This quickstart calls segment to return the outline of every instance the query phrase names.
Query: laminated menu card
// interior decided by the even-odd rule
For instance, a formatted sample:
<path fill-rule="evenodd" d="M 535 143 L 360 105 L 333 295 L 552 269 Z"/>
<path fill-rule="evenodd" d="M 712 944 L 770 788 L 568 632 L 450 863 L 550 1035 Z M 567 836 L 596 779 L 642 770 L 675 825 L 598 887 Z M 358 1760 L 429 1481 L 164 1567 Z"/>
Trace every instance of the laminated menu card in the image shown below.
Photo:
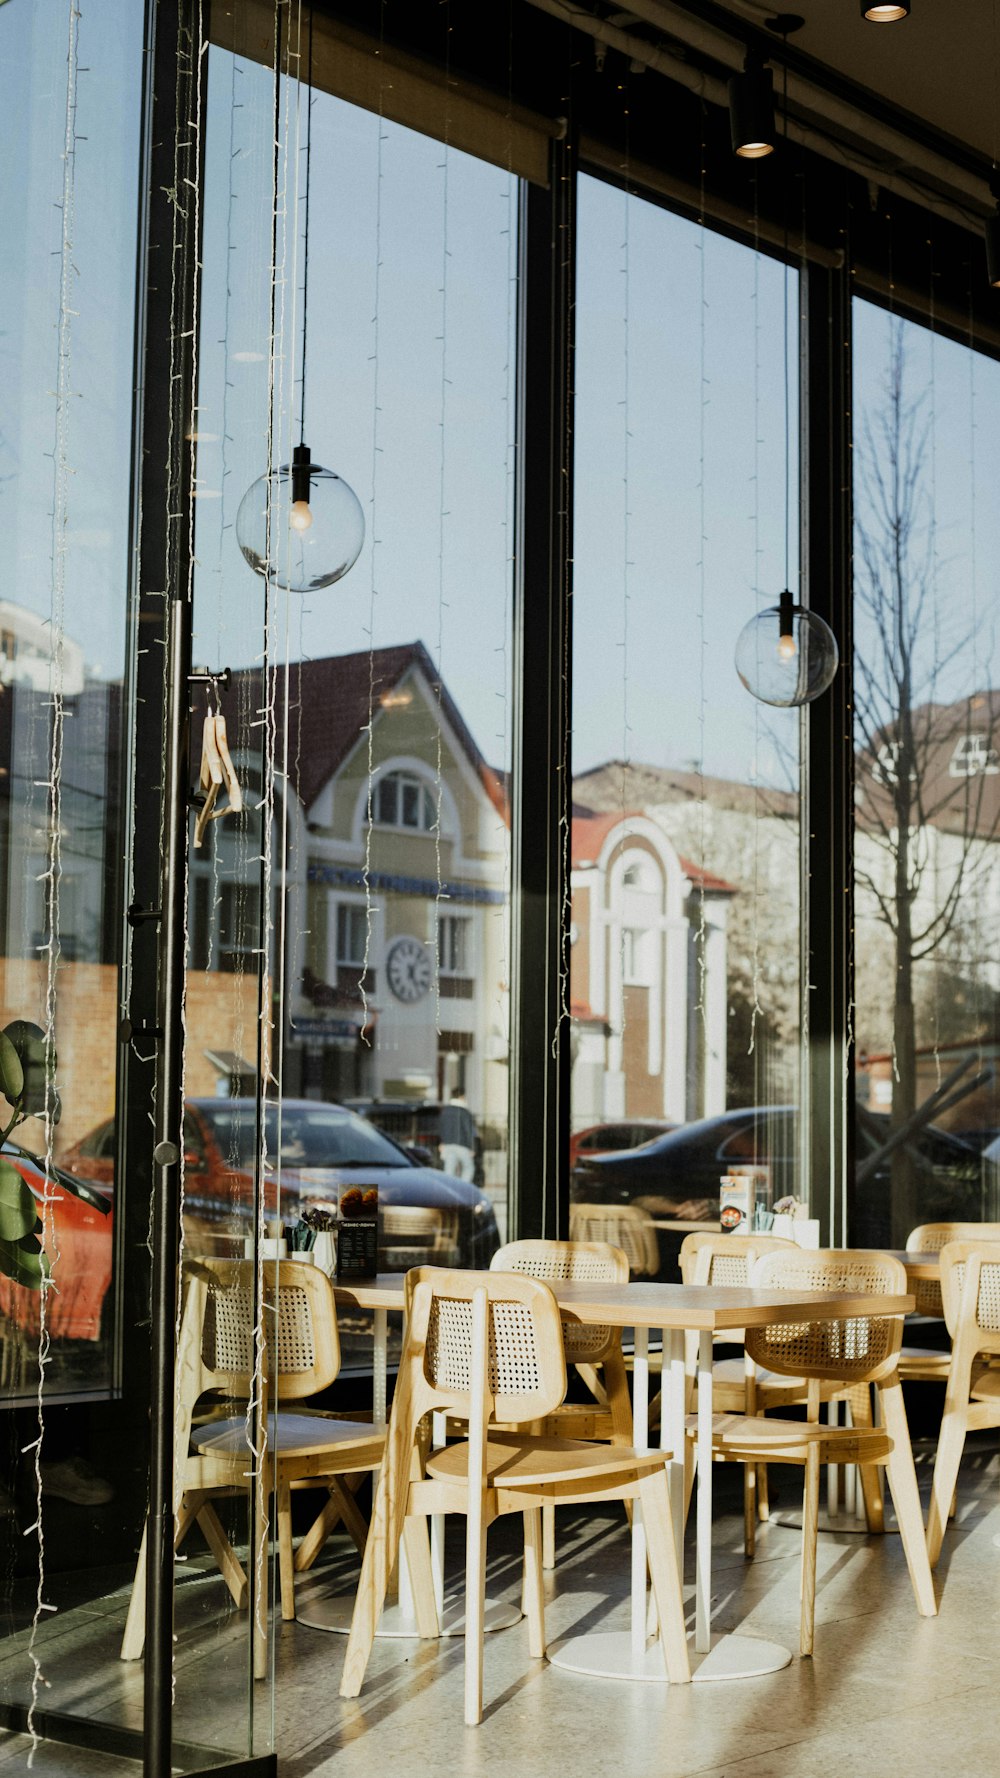
<path fill-rule="evenodd" d="M 377 1272 L 378 1250 L 378 1186 L 358 1183 L 344 1190 L 340 1196 L 337 1251 L 337 1279 L 346 1282 L 374 1277 Z"/>

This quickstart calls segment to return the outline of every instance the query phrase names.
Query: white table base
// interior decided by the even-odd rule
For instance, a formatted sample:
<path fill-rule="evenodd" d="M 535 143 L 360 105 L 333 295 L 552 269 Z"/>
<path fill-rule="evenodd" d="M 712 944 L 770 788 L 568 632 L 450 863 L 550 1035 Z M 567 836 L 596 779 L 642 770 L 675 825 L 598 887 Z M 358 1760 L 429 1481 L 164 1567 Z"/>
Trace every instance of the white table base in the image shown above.
<path fill-rule="evenodd" d="M 660 1639 L 649 1642 L 641 1653 L 635 1651 L 630 1631 L 604 1631 L 560 1639 L 545 1650 L 550 1663 L 563 1669 L 593 1677 L 668 1684 Z M 691 1638 L 690 1657 L 693 1682 L 706 1683 L 757 1677 L 781 1670 L 792 1662 L 791 1650 L 772 1642 L 738 1634 L 713 1635 L 709 1651 L 697 1653 Z"/>

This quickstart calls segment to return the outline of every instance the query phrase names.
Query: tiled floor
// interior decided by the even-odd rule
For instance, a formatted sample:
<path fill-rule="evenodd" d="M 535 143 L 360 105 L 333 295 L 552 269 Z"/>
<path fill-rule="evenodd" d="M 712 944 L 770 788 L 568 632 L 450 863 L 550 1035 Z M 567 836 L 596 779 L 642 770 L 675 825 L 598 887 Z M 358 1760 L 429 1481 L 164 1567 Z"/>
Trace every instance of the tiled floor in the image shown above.
<path fill-rule="evenodd" d="M 963 1465 L 958 1525 L 950 1532 L 937 1576 L 940 1616 L 924 1621 L 916 1612 L 898 1538 L 827 1532 L 819 1540 L 816 1655 L 765 1679 L 673 1689 L 585 1679 L 528 1658 L 524 1624 L 487 1638 L 486 1718 L 475 1731 L 462 1726 L 462 1644 L 377 1641 L 362 1698 L 346 1705 L 337 1698 L 345 1638 L 283 1623 L 276 1636 L 273 1708 L 281 1778 L 407 1778 L 436 1766 L 451 1778 L 565 1773 L 578 1778 L 855 1778 L 912 1778 L 915 1773 L 979 1776 L 998 1770 L 996 1700 L 1000 1658 L 1000 1468 L 993 1435 L 980 1435 Z M 246 1710 L 245 1622 L 222 1611 L 219 1582 L 191 1563 L 178 1590 L 177 1736 L 236 1753 Z M 714 1581 L 716 1626 L 797 1645 L 799 1533 L 776 1523 L 762 1529 L 755 1562 L 743 1561 L 736 1471 L 719 1472 Z M 116 1660 L 124 1594 L 70 1609 L 48 1622 L 44 1631 L 45 1707 L 138 1725 L 142 1671 Z M 602 1518 L 560 1517 L 558 1568 L 549 1580 L 548 1634 L 627 1623 L 628 1554 L 624 1526 L 616 1508 Z M 132 1769 L 108 1758 L 50 1745 L 40 1748 L 33 1769 L 44 1778 L 83 1778 Z M 491 1532 L 490 1591 L 516 1599 L 519 1579 L 514 1520 Z M 339 1553 L 302 1589 L 348 1584 L 356 1565 Z M 26 1658 L 15 1635 L 0 1660 L 0 1681 L 11 1696 Z M 26 1767 L 26 1744 L 10 1736 L 0 1747 L 0 1770 L 13 1773 Z M 268 1743 L 271 1691 L 255 1687 L 258 1751 Z M 787 1471 L 777 1483 L 789 1503 L 799 1484 Z M 448 1556 L 459 1566 L 462 1534 L 457 1526 Z M 925 1498 L 931 1450 L 919 1451 Z"/>

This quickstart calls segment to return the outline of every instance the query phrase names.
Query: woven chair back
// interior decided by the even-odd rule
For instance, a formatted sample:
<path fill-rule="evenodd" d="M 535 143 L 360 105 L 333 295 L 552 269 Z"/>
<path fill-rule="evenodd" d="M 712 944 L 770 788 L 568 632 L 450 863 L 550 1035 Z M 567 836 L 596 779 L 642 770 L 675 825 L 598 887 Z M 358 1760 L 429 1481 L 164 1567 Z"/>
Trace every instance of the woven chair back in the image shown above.
<path fill-rule="evenodd" d="M 320 1268 L 290 1260 L 262 1268 L 261 1360 L 273 1403 L 307 1397 L 332 1384 L 340 1370 L 340 1353 L 333 1285 Z M 199 1394 L 218 1390 L 238 1399 L 249 1399 L 257 1363 L 258 1341 L 254 1314 L 256 1292 L 253 1261 L 203 1260 L 186 1267 L 186 1317 L 189 1312 L 199 1320 L 198 1342 L 201 1371 Z"/>
<path fill-rule="evenodd" d="M 744 1236 L 726 1234 L 713 1231 L 699 1231 L 686 1236 L 680 1248 L 680 1265 L 682 1280 L 686 1285 L 714 1285 L 744 1287 L 748 1284 L 752 1265 L 764 1253 L 786 1250 L 796 1250 L 796 1244 L 784 1238 L 761 1234 Z"/>
<path fill-rule="evenodd" d="M 549 1281 L 606 1282 L 627 1283 L 629 1279 L 629 1261 L 623 1250 L 606 1242 L 590 1241 L 522 1240 L 502 1246 L 491 1258 L 490 1270 L 515 1272 Z M 564 1321 L 562 1325 L 567 1363 L 598 1363 L 618 1335 L 608 1326 L 586 1326 L 580 1323 Z"/>
<path fill-rule="evenodd" d="M 943 1221 L 916 1226 L 907 1236 L 906 1251 L 912 1253 L 938 1253 L 949 1243 L 955 1241 L 1000 1241 L 1000 1223 L 992 1222 L 977 1223 L 954 1221 Z M 941 1284 L 936 1280 L 915 1280 L 911 1287 L 916 1300 L 916 1313 L 940 1319 L 944 1314 Z"/>
<path fill-rule="evenodd" d="M 955 1241 L 947 1244 L 940 1253 L 941 1283 L 946 1324 L 953 1340 L 968 1328 L 975 1330 L 975 1351 L 1000 1353 L 1000 1246 L 990 1241 Z"/>
<path fill-rule="evenodd" d="M 746 1330 L 746 1350 L 757 1364 L 782 1374 L 850 1382 L 884 1379 L 896 1369 L 903 1328 L 903 1316 L 880 1316 L 873 1301 L 873 1314 L 810 1324 L 771 1325 Z M 864 1292 L 876 1299 L 879 1294 L 907 1295 L 906 1268 L 890 1254 L 860 1250 L 806 1250 L 797 1248 L 792 1251 L 765 1253 L 754 1265 L 750 1279 L 754 1288 Z"/>
<path fill-rule="evenodd" d="M 522 1274 L 424 1268 L 413 1268 L 406 1276 L 407 1336 L 400 1367 L 419 1366 L 421 1385 L 414 1390 L 419 1415 L 432 1408 L 468 1420 L 472 1410 L 473 1297 L 485 1292 L 487 1315 L 487 1391 L 490 1420 L 520 1424 L 544 1418 L 562 1404 L 566 1391 L 566 1369 L 560 1316 L 554 1295 L 545 1282 Z"/>
<path fill-rule="evenodd" d="M 657 1232 L 647 1211 L 637 1206 L 577 1203 L 570 1206 L 570 1241 L 611 1245 L 625 1252 L 632 1277 L 655 1277 L 661 1268 Z"/>

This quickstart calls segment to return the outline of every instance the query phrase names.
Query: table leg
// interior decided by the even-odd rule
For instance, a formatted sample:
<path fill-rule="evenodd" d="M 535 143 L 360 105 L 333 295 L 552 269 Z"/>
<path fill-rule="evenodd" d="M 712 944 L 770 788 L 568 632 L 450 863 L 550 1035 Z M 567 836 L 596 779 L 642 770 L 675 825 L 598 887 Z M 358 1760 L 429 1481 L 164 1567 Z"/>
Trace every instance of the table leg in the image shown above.
<path fill-rule="evenodd" d="M 698 1653 L 708 1653 L 711 1646 L 711 1542 L 712 1520 L 712 1436 L 713 1338 L 710 1331 L 702 1331 L 699 1336 L 698 1357 L 697 1486 L 696 1569 L 696 1613 L 695 1648 Z"/>
<path fill-rule="evenodd" d="M 661 1383 L 661 1446 L 669 1448 L 672 1454 L 668 1467 L 671 1514 L 679 1568 L 683 1575 L 685 1446 L 686 1438 L 686 1382 L 684 1336 L 682 1329 L 663 1330 L 663 1369 Z"/>
<path fill-rule="evenodd" d="M 646 1646 L 646 1593 L 647 1559 L 646 1537 L 640 1502 L 635 1498 L 633 1505 L 631 1549 L 631 1639 L 632 1655 L 637 1662 L 642 1661 Z M 635 1448 L 641 1451 L 648 1450 L 648 1408 L 649 1390 L 648 1329 L 635 1328 L 633 1416 L 633 1440 Z"/>

